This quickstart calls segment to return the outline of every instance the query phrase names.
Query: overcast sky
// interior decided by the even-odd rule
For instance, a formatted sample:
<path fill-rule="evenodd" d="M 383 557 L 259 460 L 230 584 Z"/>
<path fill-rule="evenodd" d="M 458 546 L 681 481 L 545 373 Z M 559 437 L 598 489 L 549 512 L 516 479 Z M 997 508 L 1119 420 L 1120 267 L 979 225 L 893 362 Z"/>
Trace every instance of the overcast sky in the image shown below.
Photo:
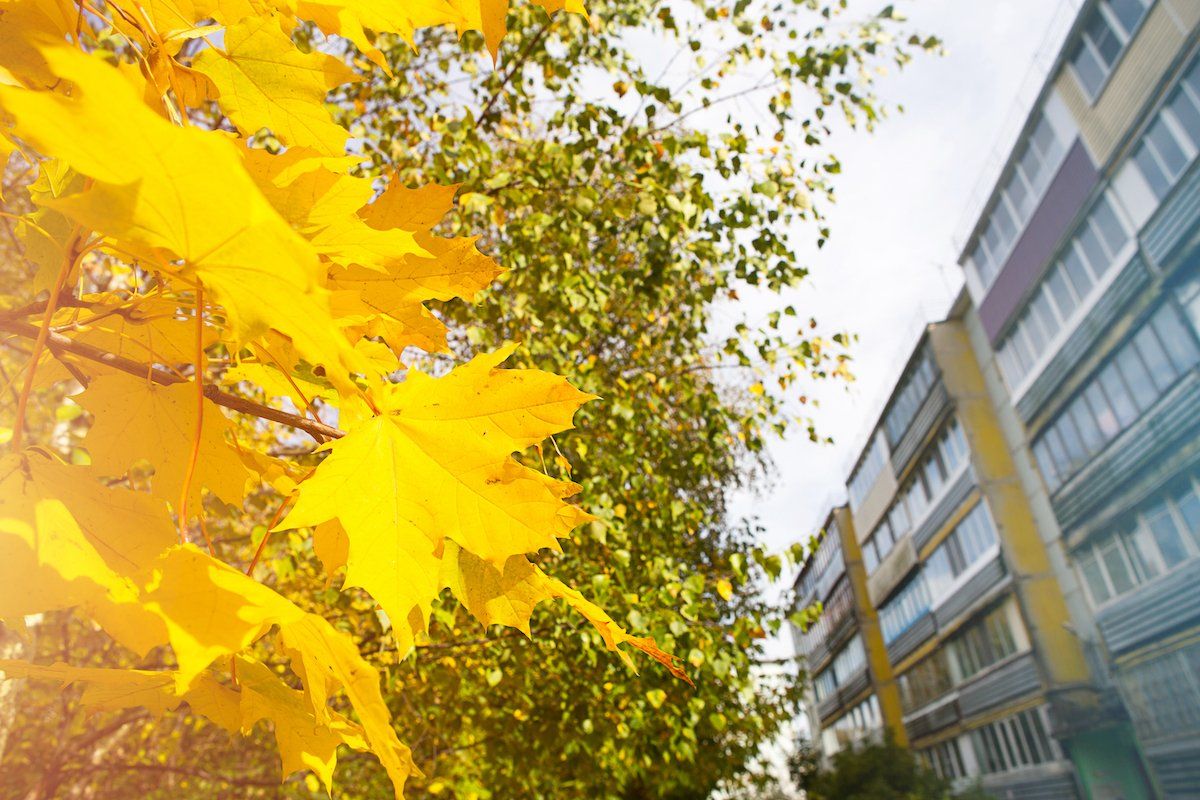
<path fill-rule="evenodd" d="M 772 447 L 779 475 L 766 495 L 742 497 L 736 508 L 741 515 L 758 515 L 770 544 L 781 547 L 808 536 L 822 521 L 831 504 L 844 498 L 844 481 L 925 323 L 944 317 L 963 280 L 957 262 L 960 238 L 972 221 L 969 211 L 990 188 L 1081 0 L 911 0 L 896 3 L 917 29 L 944 38 L 949 53 L 942 58 L 924 57 L 881 80 L 878 91 L 885 104 L 903 104 L 906 113 L 892 116 L 873 134 L 847 133 L 832 144 L 844 167 L 837 185 L 838 203 L 829 212 L 833 235 L 825 249 L 811 256 L 812 277 L 795 295 L 798 308 L 817 317 L 827 330 L 848 329 L 861 337 L 854 351 L 856 382 L 851 388 L 824 390 L 816 419 L 822 432 L 835 438 L 835 445 L 815 446 L 799 435 Z"/>

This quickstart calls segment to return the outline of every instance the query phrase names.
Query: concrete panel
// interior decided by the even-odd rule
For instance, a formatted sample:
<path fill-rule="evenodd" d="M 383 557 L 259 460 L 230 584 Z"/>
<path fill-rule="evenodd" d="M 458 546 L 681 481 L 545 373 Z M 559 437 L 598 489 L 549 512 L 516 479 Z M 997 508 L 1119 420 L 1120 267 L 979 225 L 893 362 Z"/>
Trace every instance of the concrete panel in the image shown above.
<path fill-rule="evenodd" d="M 1099 181 L 1099 176 L 1080 141 L 1076 140 L 1050 184 L 1005 263 L 979 306 L 979 315 L 993 345 L 998 341 L 1010 320 L 1021 307 L 1026 296 L 1038 282 L 1062 243 L 1074 229 L 1077 216 Z"/>
<path fill-rule="evenodd" d="M 1086 96 L 1069 67 L 1064 66 L 1055 82 L 1056 88 L 1077 122 L 1082 137 L 1094 161 L 1105 172 L 1112 161 L 1125 155 L 1119 150 L 1132 126 L 1139 122 L 1147 104 L 1153 101 L 1170 69 L 1188 41 L 1189 34 L 1184 31 L 1195 28 L 1198 4 L 1192 0 L 1166 0 L 1154 4 L 1134 39 L 1127 48 L 1095 103 Z"/>
<path fill-rule="evenodd" d="M 876 608 L 880 607 L 887 596 L 909 573 L 917 563 L 917 555 L 911 536 L 907 536 L 896 543 L 891 551 L 868 579 L 867 585 L 870 603 Z"/>

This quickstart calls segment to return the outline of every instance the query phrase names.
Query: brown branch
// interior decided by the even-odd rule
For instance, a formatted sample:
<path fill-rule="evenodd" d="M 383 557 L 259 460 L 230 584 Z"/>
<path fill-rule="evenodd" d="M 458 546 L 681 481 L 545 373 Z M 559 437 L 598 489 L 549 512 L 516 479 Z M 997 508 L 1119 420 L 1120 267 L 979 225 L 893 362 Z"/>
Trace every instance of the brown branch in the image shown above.
<path fill-rule="evenodd" d="M 86 343 L 75 341 L 61 334 L 49 332 L 46 345 L 54 352 L 69 353 L 142 378 L 148 377 L 152 381 L 161 385 L 172 385 L 188 380 L 168 371 L 118 355 Z M 213 384 L 204 385 L 204 395 L 213 402 L 232 410 L 282 424 L 308 433 L 314 437 L 339 438 L 345 435 L 343 431 L 298 415 L 275 409 L 220 390 Z M 23 321 L 0 318 L 0 330 L 27 338 L 36 339 L 39 327 Z"/>
<path fill-rule="evenodd" d="M 119 764 L 102 763 L 70 768 L 64 771 L 71 773 L 88 773 L 100 771 L 109 772 L 142 772 L 183 775 L 222 783 L 230 786 L 276 788 L 280 786 L 280 781 L 276 779 L 260 779 L 248 776 L 226 775 L 197 768 L 178 767 L 164 764 L 133 763 Z"/>

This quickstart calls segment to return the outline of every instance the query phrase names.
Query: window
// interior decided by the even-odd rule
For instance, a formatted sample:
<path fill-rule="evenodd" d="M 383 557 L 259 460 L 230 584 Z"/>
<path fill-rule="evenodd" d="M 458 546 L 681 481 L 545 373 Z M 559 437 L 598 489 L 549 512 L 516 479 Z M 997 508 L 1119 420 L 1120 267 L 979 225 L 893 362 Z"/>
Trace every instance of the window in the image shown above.
<path fill-rule="evenodd" d="M 1057 745 L 1048 734 L 1049 728 L 1046 706 L 1040 706 L 988 724 L 969 733 L 970 742 L 981 771 L 986 774 L 1010 771 L 1062 759 L 1062 755 Z"/>
<path fill-rule="evenodd" d="M 947 649 L 952 676 L 956 684 L 970 678 L 989 667 L 1028 647 L 1026 634 L 1015 603 L 1009 599 L 969 623 L 948 642 Z"/>
<path fill-rule="evenodd" d="M 877 430 L 873 435 L 866 451 L 858 465 L 851 476 L 848 487 L 848 492 L 851 506 L 856 512 L 874 484 L 886 463 L 885 445 L 881 434 Z"/>
<path fill-rule="evenodd" d="M 893 598 L 880 608 L 880 620 L 884 641 L 888 644 L 894 641 L 929 611 L 929 592 L 923 576 L 919 571 Z"/>
<path fill-rule="evenodd" d="M 844 647 L 835 658 L 832 665 L 838 678 L 839 684 L 843 684 L 866 667 L 866 660 L 864 647 L 860 638 L 855 637 Z"/>
<path fill-rule="evenodd" d="M 1174 306 L 1167 302 L 1161 306 L 1115 354 L 1109 364 L 1083 388 L 1034 443 L 1034 453 L 1049 489 L 1054 492 L 1074 473 L 1097 454 L 1172 387 L 1183 373 L 1200 362 L 1200 350 Z"/>
<path fill-rule="evenodd" d="M 1148 741 L 1170 737 L 1195 736 L 1200 730 L 1200 644 L 1194 644 L 1129 668 L 1120 675 L 1119 683 L 1139 737 Z"/>
<path fill-rule="evenodd" d="M 937 377 L 937 372 L 928 350 L 924 350 L 911 370 L 902 380 L 894 400 L 885 415 L 884 422 L 888 445 L 894 448 L 908 428 Z"/>
<path fill-rule="evenodd" d="M 928 657 L 921 661 L 899 677 L 898 681 L 903 709 L 907 714 L 924 706 L 943 696 L 953 688 L 954 684 L 947 661 L 946 650 L 940 649 Z"/>
<path fill-rule="evenodd" d="M 1147 11 L 1150 0 L 1102 0 L 1094 9 L 1091 16 L 1085 24 L 1078 43 L 1070 59 L 1081 86 L 1092 100 L 1097 98 L 1109 74 Z"/>
<path fill-rule="evenodd" d="M 920 753 L 928 764 L 943 780 L 952 781 L 963 778 L 969 777 L 960 746 L 958 737 L 931 746 Z"/>
<path fill-rule="evenodd" d="M 1196 59 L 1147 130 L 1134 154 L 1133 159 L 1156 198 L 1160 201 L 1165 198 L 1200 150 L 1200 59 Z"/>
<path fill-rule="evenodd" d="M 1186 561 L 1200 556 L 1200 498 L 1194 478 L 1185 477 L 1135 509 L 1108 532 L 1096 537 L 1075 552 L 1074 556 L 1080 576 L 1094 605 L 1099 606 L 1148 582 Z"/>
<path fill-rule="evenodd" d="M 864 544 L 864 566 L 868 574 L 872 573 L 891 550 L 895 543 L 907 535 L 931 504 L 946 489 L 948 480 L 957 475 L 967 462 L 968 451 L 965 436 L 956 419 L 951 418 L 943 427 L 933 444 L 913 471 L 913 477 L 897 492 L 897 496 L 884 519 Z"/>
<path fill-rule="evenodd" d="M 844 685 L 864 668 L 866 664 L 865 651 L 860 638 L 856 636 L 842 648 L 829 665 L 815 677 L 813 683 L 814 693 L 818 703 L 830 697 L 837 688 Z"/>
<path fill-rule="evenodd" d="M 822 731 L 822 742 L 826 756 L 831 756 L 850 744 L 860 741 L 883 726 L 877 697 L 872 694 Z"/>
<path fill-rule="evenodd" d="M 966 515 L 949 535 L 933 552 L 927 560 L 924 569 L 932 601 L 935 605 L 950 593 L 957 579 L 980 560 L 996 543 L 996 534 L 993 522 L 985 501 L 981 501 Z"/>
<path fill-rule="evenodd" d="M 875 542 L 872 538 L 863 543 L 862 548 L 864 568 L 867 574 L 873 574 L 879 563 L 879 558 Z"/>
<path fill-rule="evenodd" d="M 1118 215 L 1107 196 L 1101 196 L 1071 242 L 1066 245 L 1058 263 L 1054 264 L 1033 291 L 1025 312 L 1019 317 L 1012 330 L 999 345 L 999 362 L 1005 378 L 1011 389 L 1018 390 L 1043 360 L 1056 350 L 1060 334 L 1074 328 L 1075 319 L 1087 309 L 1100 291 L 1099 282 L 1120 264 L 1117 259 L 1130 237 L 1129 229 Z"/>
<path fill-rule="evenodd" d="M 821 702 L 828 697 L 831 696 L 836 689 L 836 681 L 834 672 L 832 668 L 827 668 L 818 674 L 814 680 L 814 692 L 817 702 Z"/>
<path fill-rule="evenodd" d="M 990 286 L 1002 266 L 1017 238 L 1066 154 L 1067 142 L 1044 113 L 1034 126 L 1026 141 L 1025 148 L 1014 161 L 1014 166 L 999 192 L 988 221 L 970 258 L 983 285 Z"/>

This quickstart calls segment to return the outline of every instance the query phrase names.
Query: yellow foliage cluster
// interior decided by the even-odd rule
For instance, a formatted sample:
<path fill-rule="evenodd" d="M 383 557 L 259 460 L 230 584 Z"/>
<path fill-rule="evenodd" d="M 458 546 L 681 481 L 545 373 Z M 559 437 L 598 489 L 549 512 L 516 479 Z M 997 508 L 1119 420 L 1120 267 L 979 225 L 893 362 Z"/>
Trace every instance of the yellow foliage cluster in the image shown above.
<path fill-rule="evenodd" d="M 263 719 L 273 723 L 285 775 L 311 769 L 329 789 L 339 746 L 375 753 L 400 794 L 416 767 L 390 722 L 378 676 L 348 635 L 252 578 L 257 555 L 244 573 L 192 542 L 208 495 L 235 506 L 264 486 L 279 494 L 281 529 L 313 529 L 315 550 L 330 573 L 345 567 L 346 585 L 366 590 L 386 613 L 399 649 L 407 653 L 425 633 L 435 597 L 446 587 L 479 621 L 529 630 L 530 612 L 541 601 L 560 598 L 596 627 L 609 647 L 628 659 L 626 644 L 678 669 L 651 641 L 631 636 L 595 605 L 530 562 L 528 554 L 551 548 L 590 516 L 570 500 L 580 487 L 522 465 L 513 455 L 566 428 L 587 396 L 549 372 L 500 368 L 510 350 L 484 354 L 436 379 L 404 363 L 407 348 L 446 351 L 446 330 L 425 302 L 473 299 L 499 272 L 470 238 L 446 239 L 430 231 L 453 204 L 454 187 L 379 186 L 355 174 L 347 134 L 323 107 L 327 91 L 354 78 L 341 59 L 359 54 L 385 67 L 375 36 L 390 32 L 411 41 L 415 27 L 447 24 L 482 31 L 493 56 L 504 32 L 504 0 L 0 0 L 0 153 L 29 164 L 31 212 L 15 220 L 29 279 L 0 291 L 0 334 L 30 342 L 9 452 L 0 462 L 0 620 L 17 628 L 28 616 L 71 607 L 136 655 L 169 645 L 177 665 L 169 672 L 3 662 L 6 675 L 83 684 L 83 703 L 100 710 L 140 705 L 161 714 L 182 705 L 231 732 L 247 732 Z M 29 441 L 25 421 L 31 394 L 63 384 L 94 420 L 83 441 L 88 463 L 65 463 L 51 441 Z M 313 437 L 327 456 L 309 472 L 240 440 L 231 413 Z M 255 656 L 254 644 L 271 634 L 304 691 Z M 291 34 L 302 23 L 327 36 L 309 53 L 296 47 Z M 578 0 L 534 0 L 548 11 L 583 11 Z M 344 694 L 353 718 L 330 704 Z M 153 469 L 147 481 L 133 477 L 144 463 Z M 284 399 L 286 411 L 259 398 Z"/>

